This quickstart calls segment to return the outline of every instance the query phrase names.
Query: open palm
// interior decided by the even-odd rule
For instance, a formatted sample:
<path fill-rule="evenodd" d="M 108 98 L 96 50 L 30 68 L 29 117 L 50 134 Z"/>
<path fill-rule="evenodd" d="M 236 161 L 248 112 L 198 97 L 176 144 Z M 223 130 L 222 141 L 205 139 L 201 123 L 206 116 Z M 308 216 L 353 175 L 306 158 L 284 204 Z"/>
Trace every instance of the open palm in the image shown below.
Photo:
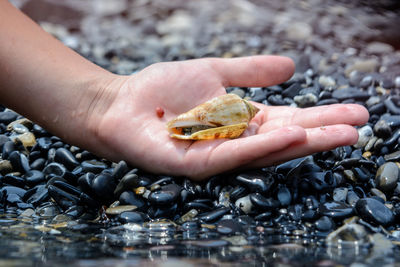
<path fill-rule="evenodd" d="M 242 167 L 248 168 L 261 167 L 319 151 L 332 149 L 337 146 L 352 144 L 357 141 L 357 132 L 351 125 L 364 124 L 368 118 L 368 113 L 363 107 L 356 105 L 335 105 L 304 109 L 285 107 L 271 107 L 255 103 L 261 109 L 241 138 L 230 140 L 224 139 L 197 141 L 185 141 L 170 138 L 165 126 L 167 121 L 212 98 L 226 93 L 225 88 L 231 86 L 267 86 L 285 81 L 292 75 L 294 68 L 292 61 L 288 58 L 272 56 L 257 56 L 232 59 L 202 59 L 179 62 L 157 63 L 128 78 L 120 88 L 109 88 L 116 92 L 112 103 L 98 122 L 97 135 L 107 147 L 105 156 L 115 160 L 124 159 L 136 166 L 158 173 L 188 176 L 197 179 L 204 178 L 214 174 Z M 166 112 L 161 119 L 156 113 L 157 106 Z"/>

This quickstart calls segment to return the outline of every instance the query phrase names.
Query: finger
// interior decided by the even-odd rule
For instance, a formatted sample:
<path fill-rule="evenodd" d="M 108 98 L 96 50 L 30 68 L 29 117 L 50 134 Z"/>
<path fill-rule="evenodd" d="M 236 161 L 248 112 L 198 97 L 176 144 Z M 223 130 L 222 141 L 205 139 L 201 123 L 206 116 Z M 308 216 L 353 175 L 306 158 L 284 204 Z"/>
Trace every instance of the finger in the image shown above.
<path fill-rule="evenodd" d="M 247 57 L 227 59 L 220 59 L 214 58 L 206 59 L 210 65 L 218 74 L 221 78 L 224 87 L 235 86 L 267 86 L 281 83 L 289 79 L 293 74 L 295 68 L 294 63 L 290 58 L 278 56 L 250 56 L 252 57 Z"/>
<path fill-rule="evenodd" d="M 222 172 L 236 168 L 242 165 L 247 164 L 254 160 L 265 157 L 269 154 L 278 151 L 283 150 L 292 144 L 298 142 L 304 142 L 307 134 L 303 128 L 296 126 L 291 126 L 266 133 L 227 141 L 222 143 L 209 153 L 206 169 L 209 170 L 192 176 L 199 177 Z"/>
<path fill-rule="evenodd" d="M 361 125 L 365 124 L 368 120 L 369 114 L 366 108 L 360 105 L 354 104 L 334 104 L 332 105 L 321 106 L 302 109 L 290 107 L 264 107 L 264 124 L 260 127 L 259 131 L 264 132 L 291 125 L 298 125 L 304 128 L 311 128 L 338 124 Z"/>
<path fill-rule="evenodd" d="M 281 151 L 278 151 L 251 163 L 247 166 L 252 168 L 257 167 L 263 167 L 277 163 L 304 156 L 318 152 L 331 150 L 337 147 L 356 144 L 358 137 L 358 132 L 354 127 L 347 125 L 333 125 L 331 126 L 321 127 L 309 129 L 306 129 L 307 135 L 305 142 L 301 143 L 297 143 L 290 146 Z"/>

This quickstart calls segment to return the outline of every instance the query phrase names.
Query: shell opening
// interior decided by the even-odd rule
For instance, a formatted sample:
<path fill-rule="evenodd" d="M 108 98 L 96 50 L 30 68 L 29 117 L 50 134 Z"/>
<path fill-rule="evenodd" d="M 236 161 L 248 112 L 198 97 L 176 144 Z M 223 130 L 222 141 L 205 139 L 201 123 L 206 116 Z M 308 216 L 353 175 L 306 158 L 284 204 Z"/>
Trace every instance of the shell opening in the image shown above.
<path fill-rule="evenodd" d="M 203 131 L 201 130 L 206 130 L 215 127 L 204 125 L 194 125 L 196 126 L 188 127 L 177 127 L 173 129 L 173 131 L 175 134 L 189 136 L 196 132 Z"/>

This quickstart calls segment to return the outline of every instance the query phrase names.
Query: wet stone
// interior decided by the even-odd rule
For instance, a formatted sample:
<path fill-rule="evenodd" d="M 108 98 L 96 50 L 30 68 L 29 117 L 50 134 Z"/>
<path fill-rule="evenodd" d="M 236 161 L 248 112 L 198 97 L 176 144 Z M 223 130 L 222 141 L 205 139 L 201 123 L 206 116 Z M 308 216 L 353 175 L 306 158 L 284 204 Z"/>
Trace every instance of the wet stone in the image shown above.
<path fill-rule="evenodd" d="M 376 173 L 375 182 L 378 188 L 384 191 L 385 192 L 392 190 L 396 187 L 399 176 L 399 167 L 394 163 L 392 162 L 388 162 L 379 167 L 379 168 Z"/>
<path fill-rule="evenodd" d="M 314 225 L 317 230 L 324 232 L 331 231 L 334 227 L 335 226 L 333 221 L 327 216 L 323 216 L 315 222 Z"/>
<path fill-rule="evenodd" d="M 18 114 L 12 111 L 4 111 L 0 112 L 0 123 L 8 124 L 15 120 L 17 118 Z"/>
<path fill-rule="evenodd" d="M 341 219 L 347 217 L 348 217 L 353 214 L 353 208 L 349 205 L 345 203 L 341 202 L 331 201 L 333 202 L 327 202 L 320 204 L 319 208 L 318 209 L 320 214 L 330 217 L 334 219 Z"/>
<path fill-rule="evenodd" d="M 9 156 L 8 158 L 13 168 L 13 170 L 22 172 L 23 173 L 28 172 L 30 169 L 29 162 L 26 156 L 18 151 L 13 151 Z"/>
<path fill-rule="evenodd" d="M 358 200 L 355 207 L 357 213 L 361 218 L 370 223 L 377 225 L 381 225 L 386 226 L 392 224 L 394 220 L 394 216 L 393 212 L 382 203 L 375 199 L 371 198 L 363 198 Z"/>
<path fill-rule="evenodd" d="M 66 171 L 66 169 L 62 164 L 56 163 L 53 163 L 55 162 L 49 164 L 43 169 L 43 173 L 46 177 L 46 179 L 48 179 L 55 176 L 63 177 L 65 175 Z"/>
<path fill-rule="evenodd" d="M 123 178 L 123 177 L 129 170 L 129 168 L 126 162 L 122 160 L 122 161 L 119 162 L 114 168 L 112 175 L 115 181 L 118 181 Z"/>
<path fill-rule="evenodd" d="M 48 151 L 50 148 L 52 144 L 52 142 L 50 138 L 48 137 L 42 137 L 37 139 L 37 144 L 39 148 L 43 151 Z"/>
<path fill-rule="evenodd" d="M 385 162 L 386 161 L 399 161 L 400 159 L 400 150 L 398 151 L 396 151 L 392 153 L 384 155 Z"/>
<path fill-rule="evenodd" d="M 112 201 L 113 197 L 113 193 L 116 186 L 114 180 L 111 175 L 107 174 L 100 174 L 94 178 L 92 182 L 91 187 L 93 191 L 103 203 L 106 202 L 106 203 Z"/>
<path fill-rule="evenodd" d="M 145 207 L 146 207 L 146 203 L 142 198 L 138 197 L 137 197 L 135 193 L 131 191 L 125 191 L 119 196 L 119 200 L 121 205 L 132 205 L 136 206 L 138 210 L 143 211 L 144 211 Z"/>
<path fill-rule="evenodd" d="M 12 172 L 13 168 L 10 161 L 8 160 L 0 160 L 0 174 L 4 175 L 8 173 Z"/>
<path fill-rule="evenodd" d="M 118 221 L 122 223 L 136 223 L 140 224 L 143 223 L 148 220 L 148 216 L 145 214 L 141 212 L 135 211 L 127 211 L 120 213 L 118 216 Z"/>
<path fill-rule="evenodd" d="M 88 161 L 84 161 L 81 163 L 82 171 L 85 172 L 91 172 L 97 174 L 107 168 L 107 164 L 104 163 L 100 161 L 94 160 L 86 160 Z"/>
<path fill-rule="evenodd" d="M 374 126 L 374 132 L 376 136 L 383 138 L 387 138 L 391 136 L 392 132 L 390 125 L 384 120 L 379 120 Z"/>
<path fill-rule="evenodd" d="M 364 147 L 373 136 L 373 131 L 371 127 L 372 126 L 367 125 L 358 129 L 359 138 L 357 142 L 358 143 L 353 146 L 356 148 L 360 148 Z"/>
<path fill-rule="evenodd" d="M 120 181 L 114 191 L 114 195 L 119 196 L 123 191 L 127 190 L 131 190 L 138 187 L 143 186 L 141 182 L 141 179 L 135 174 L 127 174 L 129 175 L 125 175 Z"/>
<path fill-rule="evenodd" d="M 105 212 L 109 215 L 117 215 L 127 211 L 133 211 L 137 209 L 137 207 L 132 205 L 119 205 L 121 206 L 111 207 L 107 208 Z"/>
<path fill-rule="evenodd" d="M 55 156 L 54 160 L 64 165 L 67 169 L 71 170 L 78 166 L 79 164 L 75 157 L 70 151 L 65 148 L 61 147 L 56 150 Z"/>
<path fill-rule="evenodd" d="M 341 202 L 345 202 L 347 197 L 348 189 L 349 188 L 345 188 L 341 187 L 342 188 L 335 188 L 333 192 L 333 200 L 336 201 Z"/>
<path fill-rule="evenodd" d="M 161 187 L 160 191 L 155 191 L 150 194 L 148 198 L 149 202 L 153 204 L 154 205 L 161 206 L 170 205 L 174 203 L 177 199 L 179 196 L 182 189 L 179 185 L 173 184 L 169 184 Z"/>
<path fill-rule="evenodd" d="M 205 222 L 214 222 L 221 218 L 224 215 L 228 213 L 229 213 L 230 209 L 225 207 L 221 207 L 223 208 L 216 209 L 212 211 L 204 213 L 198 215 L 199 219 Z"/>
<path fill-rule="evenodd" d="M 224 219 L 226 220 L 222 220 L 217 223 L 217 232 L 220 232 L 218 233 L 228 235 L 240 233 L 243 231 L 242 226 L 238 221 L 230 219 Z"/>
<path fill-rule="evenodd" d="M 26 172 L 23 177 L 24 177 L 26 182 L 28 186 L 32 186 L 31 187 L 43 182 L 45 182 L 45 178 L 44 174 L 40 171 L 36 170 L 31 170 L 27 172 Z"/>
<path fill-rule="evenodd" d="M 347 99 L 366 100 L 370 97 L 368 93 L 352 87 L 348 87 L 348 88 L 339 89 L 335 90 L 332 94 L 332 97 L 337 99 L 340 101 L 346 100 Z"/>
<path fill-rule="evenodd" d="M 278 208 L 280 204 L 279 201 L 276 200 L 272 198 L 267 198 L 262 195 L 258 193 L 253 193 L 248 196 L 252 204 L 259 210 L 272 210 Z"/>
<path fill-rule="evenodd" d="M 248 194 L 247 196 L 240 198 L 235 202 L 235 206 L 240 209 L 243 213 L 248 214 L 252 211 L 253 207 L 252 200 L 251 202 L 250 197 Z"/>
<path fill-rule="evenodd" d="M 268 192 L 270 188 L 273 184 L 274 183 L 274 179 L 273 177 L 261 172 L 248 172 L 250 173 L 241 174 L 235 178 L 237 181 L 247 187 L 251 192 L 255 192 L 264 193 Z"/>

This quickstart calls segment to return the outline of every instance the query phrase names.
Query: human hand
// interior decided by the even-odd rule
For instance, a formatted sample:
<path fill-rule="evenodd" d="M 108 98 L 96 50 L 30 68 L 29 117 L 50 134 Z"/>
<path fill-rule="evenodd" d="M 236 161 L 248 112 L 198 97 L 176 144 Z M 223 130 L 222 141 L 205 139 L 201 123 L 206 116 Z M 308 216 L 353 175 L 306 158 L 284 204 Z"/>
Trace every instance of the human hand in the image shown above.
<path fill-rule="evenodd" d="M 350 125 L 362 125 L 368 121 L 368 113 L 364 107 L 357 105 L 333 105 L 301 109 L 289 107 L 274 107 L 253 103 L 261 109 L 250 123 L 248 128 L 240 138 L 231 140 L 223 139 L 196 141 L 187 141 L 170 138 L 169 133 L 166 129 L 166 122 L 180 114 L 212 98 L 226 93 L 225 88 L 231 86 L 267 86 L 283 82 L 293 74 L 294 64 L 290 59 L 276 56 L 257 56 L 232 59 L 201 59 L 178 62 L 159 63 L 152 65 L 138 73 L 128 77 L 118 76 L 123 81 L 122 86 L 107 88 L 107 92 L 101 95 L 98 99 L 95 110 L 104 110 L 101 115 L 89 116 L 90 123 L 101 145 L 92 149 L 100 155 L 113 160 L 124 159 L 134 165 L 155 173 L 189 176 L 194 179 L 199 179 L 236 168 L 257 168 L 339 146 L 354 144 L 358 137 L 357 130 Z M 166 112 L 161 119 L 155 112 L 158 106 Z"/>

